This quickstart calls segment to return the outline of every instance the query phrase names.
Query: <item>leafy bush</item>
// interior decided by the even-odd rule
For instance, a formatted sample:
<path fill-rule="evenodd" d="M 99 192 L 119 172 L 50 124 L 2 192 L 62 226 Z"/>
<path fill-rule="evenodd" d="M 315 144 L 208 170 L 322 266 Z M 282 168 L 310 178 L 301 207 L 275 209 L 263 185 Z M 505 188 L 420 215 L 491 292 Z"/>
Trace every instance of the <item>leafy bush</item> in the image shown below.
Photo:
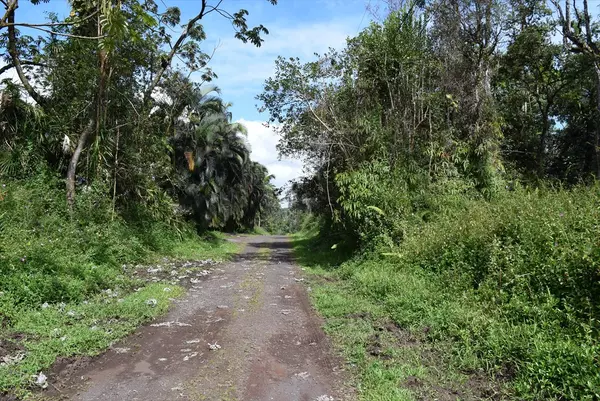
<path fill-rule="evenodd" d="M 464 371 L 485 370 L 495 377 L 508 377 L 513 392 L 518 399 L 595 400 L 600 397 L 600 332 L 598 322 L 600 312 L 600 185 L 592 187 L 579 187 L 571 190 L 553 189 L 530 190 L 518 187 L 498 194 L 490 202 L 460 193 L 441 192 L 436 199 L 428 198 L 423 203 L 431 215 L 424 220 L 418 209 L 406 209 L 406 198 L 399 199 L 398 204 L 405 217 L 399 224 L 405 227 L 403 242 L 391 250 L 387 245 L 378 252 L 365 253 L 341 266 L 336 272 L 350 283 L 351 292 L 342 297 L 361 297 L 384 309 L 387 316 L 422 339 L 438 345 L 451 356 L 452 364 Z M 364 204 L 386 198 L 383 192 L 379 199 L 353 197 Z M 361 186 L 354 181 L 352 191 Z"/>
<path fill-rule="evenodd" d="M 336 174 L 336 182 L 341 194 L 338 200 L 342 210 L 340 218 L 364 245 L 374 247 L 381 246 L 392 247 L 402 242 L 411 227 L 429 219 L 434 214 L 444 213 L 449 209 L 458 209 L 465 206 L 465 201 L 482 197 L 474 189 L 474 185 L 464 180 L 449 178 L 444 178 L 432 183 L 425 172 L 415 167 L 401 171 L 391 167 L 385 162 L 372 162 L 355 171 Z"/>
<path fill-rule="evenodd" d="M 99 291 L 119 284 L 126 285 L 126 280 L 121 274 L 121 264 L 138 262 L 158 252 L 167 252 L 179 243 L 182 238 L 192 238 L 195 233 L 188 227 L 181 225 L 177 230 L 147 216 L 133 223 L 126 222 L 120 215 L 112 212 L 110 199 L 98 195 L 93 187 L 82 190 L 73 217 L 68 216 L 65 204 L 63 182 L 53 175 L 44 172 L 33 179 L 0 183 L 2 195 L 0 203 L 0 290 L 6 294 L 2 299 L 11 299 L 15 305 L 30 306 L 44 303 L 80 301 Z"/>

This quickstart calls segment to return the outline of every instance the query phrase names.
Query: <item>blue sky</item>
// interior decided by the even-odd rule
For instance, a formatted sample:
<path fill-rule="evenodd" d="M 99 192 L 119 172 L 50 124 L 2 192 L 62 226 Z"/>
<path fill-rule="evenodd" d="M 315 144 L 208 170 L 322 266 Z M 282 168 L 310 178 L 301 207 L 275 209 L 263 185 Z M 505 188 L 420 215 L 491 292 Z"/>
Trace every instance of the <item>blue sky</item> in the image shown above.
<path fill-rule="evenodd" d="M 281 186 L 302 173 L 302 162 L 298 160 L 279 160 L 275 147 L 279 138 L 272 130 L 261 125 L 269 116 L 257 112 L 255 96 L 261 92 L 263 82 L 274 72 L 274 61 L 278 55 L 289 57 L 295 56 L 307 61 L 313 59 L 315 53 L 323 53 L 330 47 L 339 48 L 344 46 L 347 37 L 356 35 L 360 29 L 368 24 L 371 16 L 366 12 L 366 0 L 280 0 L 278 6 L 273 6 L 266 0 L 225 0 L 224 5 L 227 10 L 232 12 L 243 8 L 249 11 L 249 26 L 264 24 L 269 31 L 262 46 L 257 48 L 250 44 L 244 44 L 233 37 L 233 30 L 231 25 L 218 16 L 213 16 L 204 23 L 208 38 L 206 42 L 207 51 L 219 45 L 210 64 L 219 77 L 214 83 L 221 89 L 223 98 L 233 103 L 232 110 L 234 119 L 243 123 L 248 129 L 248 138 L 252 152 L 252 158 L 264 164 L 275 177 L 276 185 Z M 191 15 L 193 9 L 190 5 L 191 1 L 179 1 L 184 16 Z"/>
<path fill-rule="evenodd" d="M 262 46 L 257 48 L 250 44 L 245 44 L 233 37 L 234 31 L 230 23 L 216 13 L 209 14 L 203 22 L 207 37 L 203 50 L 209 53 L 217 46 L 214 56 L 209 65 L 219 77 L 214 82 L 221 90 L 223 99 L 234 104 L 231 109 L 234 120 L 244 123 L 248 129 L 248 137 L 253 159 L 262 163 L 276 176 L 275 183 L 280 186 L 301 174 L 302 164 L 299 160 L 279 160 L 275 147 L 278 139 L 275 133 L 261 124 L 269 117 L 257 112 L 255 96 L 261 92 L 262 84 L 273 72 L 275 58 L 279 55 L 287 57 L 298 57 L 302 60 L 308 61 L 314 58 L 314 53 L 324 53 L 329 47 L 342 48 L 348 36 L 354 36 L 369 23 L 371 16 L 366 10 L 367 3 L 375 5 L 383 0 L 279 0 L 279 5 L 273 6 L 266 0 L 224 0 L 221 7 L 232 13 L 242 8 L 249 11 L 248 26 L 263 24 L 269 31 Z M 42 22 L 49 11 L 55 12 L 63 18 L 70 10 L 67 0 L 51 0 L 48 4 L 32 5 L 27 0 L 22 0 L 17 13 L 17 21 Z M 199 12 L 200 0 L 156 0 L 159 6 L 178 6 L 182 11 L 182 23 Z M 171 35 L 176 38 L 181 30 L 175 29 Z"/>

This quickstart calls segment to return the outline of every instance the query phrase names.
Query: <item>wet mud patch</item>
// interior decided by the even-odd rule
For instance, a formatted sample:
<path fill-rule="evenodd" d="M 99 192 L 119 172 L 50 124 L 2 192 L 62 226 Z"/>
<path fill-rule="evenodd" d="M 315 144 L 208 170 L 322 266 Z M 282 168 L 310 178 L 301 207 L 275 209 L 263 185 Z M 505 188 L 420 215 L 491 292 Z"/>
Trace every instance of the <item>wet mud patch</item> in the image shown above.
<path fill-rule="evenodd" d="M 5 366 L 17 362 L 18 355 L 25 353 L 25 348 L 21 342 L 25 339 L 25 335 L 18 333 L 12 333 L 7 335 L 0 339 L 0 366 Z"/>

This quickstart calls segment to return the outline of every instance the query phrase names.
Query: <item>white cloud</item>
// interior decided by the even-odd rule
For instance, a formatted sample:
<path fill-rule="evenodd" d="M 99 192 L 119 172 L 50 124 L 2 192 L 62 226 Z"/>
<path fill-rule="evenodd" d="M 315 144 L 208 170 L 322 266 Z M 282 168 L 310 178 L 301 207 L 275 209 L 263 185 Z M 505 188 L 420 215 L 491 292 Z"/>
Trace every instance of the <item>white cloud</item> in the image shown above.
<path fill-rule="evenodd" d="M 262 46 L 257 48 L 249 44 L 245 44 L 229 35 L 222 39 L 209 65 L 218 75 L 217 85 L 223 89 L 228 95 L 237 94 L 245 94 L 251 91 L 256 93 L 256 88 L 262 84 L 266 78 L 270 77 L 274 71 L 274 62 L 278 55 L 286 57 L 298 57 L 305 62 L 314 59 L 314 52 L 321 54 L 325 52 L 331 47 L 338 49 L 344 48 L 348 36 L 356 35 L 357 18 L 338 19 L 294 26 L 274 25 L 269 25 L 270 34 L 265 36 Z"/>
<path fill-rule="evenodd" d="M 245 126 L 248 132 L 248 141 L 250 146 L 252 159 L 266 166 L 270 174 L 276 175 L 274 182 L 276 186 L 281 187 L 290 180 L 298 177 L 302 174 L 303 164 L 300 160 L 286 159 L 279 160 L 276 146 L 279 140 L 277 133 L 274 132 L 272 128 L 264 126 L 262 121 L 252 121 L 241 119 L 237 121 Z"/>
<path fill-rule="evenodd" d="M 345 47 L 347 37 L 355 35 L 357 24 L 356 18 L 345 18 L 299 25 L 269 25 L 269 33 L 261 47 L 257 48 L 228 36 L 221 41 L 209 65 L 219 76 L 216 83 L 227 97 L 236 96 L 239 100 L 237 104 L 247 110 L 254 107 L 254 96 L 259 92 L 263 81 L 274 74 L 274 62 L 278 55 L 286 57 L 298 57 L 303 61 L 314 60 L 314 52 L 322 54 L 332 47 L 338 49 Z M 262 121 L 241 118 L 237 121 L 247 126 L 252 159 L 266 166 L 271 174 L 276 176 L 274 182 L 279 188 L 289 181 L 302 175 L 303 163 L 299 160 L 279 160 L 276 148 L 279 138 L 272 129 L 264 126 Z"/>

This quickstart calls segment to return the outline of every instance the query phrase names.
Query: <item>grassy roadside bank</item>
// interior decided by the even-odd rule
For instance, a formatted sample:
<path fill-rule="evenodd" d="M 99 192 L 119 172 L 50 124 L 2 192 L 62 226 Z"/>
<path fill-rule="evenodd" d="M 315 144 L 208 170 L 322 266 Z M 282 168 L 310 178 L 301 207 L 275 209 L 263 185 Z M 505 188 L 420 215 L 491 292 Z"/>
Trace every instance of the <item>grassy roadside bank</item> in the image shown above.
<path fill-rule="evenodd" d="M 3 185 L 0 206 L 0 396 L 28 397 L 31 390 L 46 385 L 40 379 L 40 372 L 47 376 L 53 363 L 60 358 L 98 354 L 142 324 L 166 312 L 171 301 L 185 293 L 173 277 L 206 268 L 214 261 L 224 260 L 239 251 L 239 245 L 225 240 L 223 234 L 210 232 L 198 237 L 192 227 L 167 225 L 146 215 L 129 222 L 112 214 L 110 207 L 82 199 L 73 218 L 65 216 L 62 193 L 54 185 L 42 182 L 11 182 Z M 195 265 L 184 261 L 198 261 Z"/>
<path fill-rule="evenodd" d="M 314 238 L 297 236 L 294 243 L 296 258 L 311 276 L 311 297 L 314 305 L 326 321 L 325 330 L 351 366 L 360 400 L 379 401 L 450 400 L 506 399 L 506 391 L 500 383 L 480 372 L 464 372 L 449 351 L 452 346 L 451 342 L 441 340 L 432 343 L 427 340 L 428 328 L 424 320 L 423 327 L 406 327 L 396 321 L 388 306 L 367 295 L 356 287 L 350 276 L 350 270 L 368 268 L 360 260 L 349 260 L 342 263 L 342 257 L 333 256 L 327 247 L 319 246 Z M 441 302 L 442 296 L 415 272 L 404 272 L 395 277 L 405 283 L 406 298 L 412 298 L 414 310 L 406 310 L 406 319 L 417 319 L 418 309 L 433 311 Z M 440 316 L 445 312 L 440 310 Z"/>
<path fill-rule="evenodd" d="M 570 191 L 512 192 L 496 202 L 466 201 L 463 208 L 451 210 L 425 223 L 408 227 L 405 241 L 393 252 L 367 252 L 346 260 L 341 256 L 353 254 L 332 248 L 324 238 L 297 235 L 295 245 L 297 260 L 313 274 L 312 297 L 315 306 L 326 319 L 326 329 L 354 367 L 362 400 L 490 400 L 508 399 L 531 400 L 600 400 L 600 354 L 596 302 L 599 255 L 598 196 L 597 188 Z"/>
<path fill-rule="evenodd" d="M 39 388 L 36 383 L 40 371 L 49 377 L 49 369 L 58 358 L 97 355 L 122 338 L 128 335 L 141 325 L 167 312 L 171 301 L 183 295 L 186 290 L 172 281 L 172 272 L 179 274 L 189 274 L 198 268 L 190 267 L 188 263 L 178 263 L 190 260 L 211 261 L 225 260 L 239 250 L 239 245 L 221 240 L 209 242 L 199 239 L 184 241 L 171 251 L 168 258 L 162 257 L 157 253 L 135 265 L 128 265 L 112 284 L 81 301 L 46 303 L 35 306 L 10 306 L 10 319 L 0 329 L 0 393 L 11 394 L 20 398 L 26 398 L 32 389 Z M 148 274 L 158 269 L 164 271 L 163 275 Z M 9 309 L 2 309 L 4 315 Z"/>

